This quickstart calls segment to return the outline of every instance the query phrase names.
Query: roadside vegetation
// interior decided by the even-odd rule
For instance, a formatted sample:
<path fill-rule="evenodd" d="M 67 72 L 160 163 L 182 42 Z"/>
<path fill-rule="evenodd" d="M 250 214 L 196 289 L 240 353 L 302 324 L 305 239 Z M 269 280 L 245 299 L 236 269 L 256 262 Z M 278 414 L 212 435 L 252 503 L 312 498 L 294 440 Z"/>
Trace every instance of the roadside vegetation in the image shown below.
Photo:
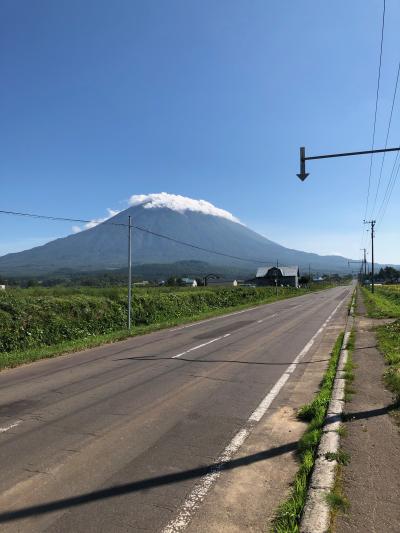
<path fill-rule="evenodd" d="M 307 496 L 308 486 L 314 465 L 318 447 L 321 437 L 326 415 L 331 397 L 344 334 L 342 333 L 338 338 L 332 351 L 328 367 L 323 377 L 319 391 L 311 402 L 300 409 L 297 416 L 301 419 L 308 422 L 308 426 L 298 444 L 298 450 L 300 466 L 295 478 L 289 498 L 279 506 L 272 528 L 273 533 L 299 533 L 300 522 Z"/>
<path fill-rule="evenodd" d="M 372 318 L 400 318 L 400 285 L 389 285 L 385 286 L 375 286 L 375 291 L 373 294 L 368 288 L 361 288 L 368 314 Z"/>
<path fill-rule="evenodd" d="M 351 456 L 341 448 L 337 453 L 331 455 L 333 460 L 337 460 L 335 482 L 332 490 L 326 498 L 331 510 L 330 523 L 330 531 L 336 531 L 335 523 L 339 514 L 343 514 L 348 512 L 350 508 L 350 503 L 344 492 L 343 485 L 343 468 L 349 464 L 351 460 Z M 353 382 L 355 378 L 354 370 L 356 366 L 353 360 L 353 355 L 355 347 L 355 330 L 353 329 L 350 335 L 346 346 L 347 352 L 347 360 L 344 367 L 345 389 L 344 399 L 346 403 L 350 401 L 355 391 L 353 387 Z M 344 439 L 347 435 L 347 427 L 343 423 L 338 430 L 339 437 Z M 345 413 L 342 414 L 344 423 L 347 418 Z"/>
<path fill-rule="evenodd" d="M 133 294 L 132 309 L 132 330 L 127 332 L 127 290 L 121 287 L 99 288 L 80 287 L 70 288 L 60 286 L 51 288 L 34 287 L 26 289 L 11 289 L 0 292 L 0 369 L 13 366 L 38 359 L 57 355 L 123 339 L 133 335 L 142 334 L 162 328 L 219 315 L 235 310 L 293 297 L 308 293 L 310 289 L 279 288 L 276 296 L 274 287 L 256 288 L 229 287 L 209 288 L 173 288 L 135 289 Z M 329 288 L 330 284 L 315 284 L 310 290 L 319 290 Z"/>
<path fill-rule="evenodd" d="M 369 317 L 377 318 L 398 318 L 392 323 L 384 325 L 378 327 L 376 333 L 377 337 L 378 347 L 383 354 L 388 367 L 384 376 L 386 386 L 395 394 L 397 403 L 400 403 L 400 285 L 389 285 L 375 288 L 375 293 L 373 294 L 366 289 L 363 289 L 363 294 Z"/>

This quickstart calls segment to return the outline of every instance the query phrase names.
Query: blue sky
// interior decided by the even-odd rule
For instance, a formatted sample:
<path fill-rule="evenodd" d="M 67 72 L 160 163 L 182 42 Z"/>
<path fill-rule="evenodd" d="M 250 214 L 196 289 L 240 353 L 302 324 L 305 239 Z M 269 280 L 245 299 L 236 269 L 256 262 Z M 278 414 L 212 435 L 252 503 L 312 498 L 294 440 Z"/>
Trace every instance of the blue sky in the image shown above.
<path fill-rule="evenodd" d="M 205 199 L 237 216 L 250 227 L 284 245 L 303 250 L 359 257 L 363 241 L 362 222 L 365 208 L 369 167 L 369 156 L 309 162 L 310 177 L 302 184 L 297 178 L 299 145 L 305 145 L 309 155 L 370 148 L 371 143 L 379 53 L 382 0 L 290 1 L 240 0 L 116 0 L 2 0 L 0 22 L 0 147 L 0 209 L 91 219 L 106 216 L 106 209 L 124 209 L 130 195 L 165 192 Z M 384 145 L 400 50 L 399 44 L 400 2 L 388 0 L 376 138 L 376 147 Z M 0 216 L 0 254 L 28 248 L 71 232 L 71 225 Z M 377 225 L 377 261 L 400 263 L 398 216 L 400 189 L 397 183 L 383 221 Z M 396 103 L 388 145 L 400 145 L 400 102 Z M 377 205 L 385 188 L 395 156 L 387 155 Z M 373 205 L 381 158 L 375 156 L 370 197 Z"/>

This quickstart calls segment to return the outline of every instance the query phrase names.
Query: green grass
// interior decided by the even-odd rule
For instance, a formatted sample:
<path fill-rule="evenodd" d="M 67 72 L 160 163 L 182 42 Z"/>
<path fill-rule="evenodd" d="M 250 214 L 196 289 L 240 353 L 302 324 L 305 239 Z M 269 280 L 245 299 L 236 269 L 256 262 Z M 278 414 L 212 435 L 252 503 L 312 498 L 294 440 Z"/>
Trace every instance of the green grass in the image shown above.
<path fill-rule="evenodd" d="M 129 337 L 198 320 L 219 316 L 231 312 L 307 293 L 308 290 L 285 289 L 280 288 L 276 298 L 274 288 L 253 289 L 249 288 L 220 288 L 141 290 L 134 295 L 132 312 L 133 316 L 133 329 L 129 332 L 126 328 L 126 290 L 119 288 L 96 289 L 90 288 L 54 288 L 48 290 L 40 287 L 24 290 L 18 289 L 0 293 L 0 370 L 41 359 L 81 350 L 125 339 Z"/>
<path fill-rule="evenodd" d="M 338 464 L 343 465 L 348 465 L 350 462 L 350 455 L 346 452 L 342 450 L 338 450 L 338 452 L 327 452 L 325 455 L 326 459 L 330 461 L 337 461 Z"/>
<path fill-rule="evenodd" d="M 348 433 L 347 428 L 344 424 L 341 424 L 339 428 L 336 430 L 339 436 L 342 437 L 346 437 Z"/>
<path fill-rule="evenodd" d="M 350 335 L 348 340 L 347 347 L 348 355 L 346 363 L 344 367 L 345 388 L 344 395 L 345 402 L 349 402 L 356 391 L 355 390 L 352 385 L 355 377 L 354 370 L 356 366 L 353 361 L 353 354 L 355 347 L 355 331 L 353 330 Z"/>
<path fill-rule="evenodd" d="M 376 332 L 378 344 L 378 347 L 383 354 L 387 364 L 387 368 L 384 374 L 384 380 L 387 387 L 395 394 L 397 403 L 400 403 L 400 320 L 393 323 L 378 327 Z"/>
<path fill-rule="evenodd" d="M 346 512 L 349 508 L 349 503 L 347 499 L 341 492 L 333 490 L 326 496 L 327 501 L 332 511 L 337 512 Z"/>
<path fill-rule="evenodd" d="M 384 380 L 387 387 L 395 394 L 397 403 L 400 403 L 400 320 L 397 320 L 390 324 L 379 326 L 376 331 L 377 341 L 378 347 L 384 356 L 387 368 L 384 374 Z M 390 285 L 392 286 L 376 287 L 376 292 L 372 294 L 364 288 L 363 291 L 364 300 L 368 311 L 369 316 L 379 318 L 400 318 L 400 285 Z"/>
<path fill-rule="evenodd" d="M 336 466 L 335 480 L 334 485 L 330 493 L 326 496 L 326 500 L 330 508 L 330 525 L 328 533 L 335 533 L 337 529 L 336 526 L 336 520 L 338 515 L 343 513 L 347 513 L 350 507 L 350 503 L 343 492 L 343 465 L 339 463 Z"/>
<path fill-rule="evenodd" d="M 337 460 L 336 471 L 334 486 L 326 497 L 327 502 L 330 508 L 330 525 L 329 532 L 332 533 L 336 531 L 335 523 L 338 515 L 347 512 L 350 506 L 349 502 L 344 493 L 343 488 L 343 467 L 348 465 L 351 459 L 350 455 L 341 448 L 335 453 L 328 452 L 325 457 L 329 460 Z M 355 377 L 354 370 L 357 366 L 353 361 L 353 355 L 355 347 L 355 331 L 354 328 L 351 332 L 346 346 L 347 350 L 347 360 L 344 367 L 345 388 L 344 393 L 344 398 L 346 402 L 350 401 L 352 396 L 356 391 L 351 387 Z M 337 431 L 340 437 L 342 438 L 347 436 L 347 426 L 342 423 Z M 344 415 L 342 420 L 346 420 Z"/>
<path fill-rule="evenodd" d="M 277 511 L 272 528 L 273 533 L 295 533 L 299 532 L 299 524 L 306 500 L 309 480 L 313 469 L 317 450 L 322 433 L 324 423 L 331 396 L 343 339 L 343 333 L 339 335 L 332 352 L 328 366 L 325 373 L 319 390 L 312 402 L 304 406 L 299 410 L 298 415 L 300 419 L 308 422 L 308 427 L 298 444 L 298 450 L 300 465 L 294 481 L 291 493 L 286 501 L 282 503 Z"/>
<path fill-rule="evenodd" d="M 367 310 L 369 316 L 373 318 L 400 318 L 400 291 L 397 286 L 377 286 L 373 294 L 368 288 L 361 288 Z"/>

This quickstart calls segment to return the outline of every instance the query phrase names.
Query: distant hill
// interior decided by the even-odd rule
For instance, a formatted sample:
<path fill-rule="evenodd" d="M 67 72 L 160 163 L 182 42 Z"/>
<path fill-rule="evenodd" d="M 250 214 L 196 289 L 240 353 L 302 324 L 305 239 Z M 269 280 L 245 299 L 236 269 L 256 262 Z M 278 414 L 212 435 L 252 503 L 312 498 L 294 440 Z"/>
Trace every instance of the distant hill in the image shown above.
<path fill-rule="evenodd" d="M 229 268 L 229 272 L 253 272 L 262 264 L 298 265 L 305 271 L 310 265 L 312 270 L 327 273 L 349 273 L 347 258 L 336 256 L 324 256 L 286 248 L 260 235 L 239 222 L 233 215 L 207 202 L 164 193 L 132 197 L 132 206 L 109 219 L 93 227 L 29 250 L 0 256 L 0 275 L 32 275 L 45 274 L 66 269 L 72 271 L 94 271 L 124 268 L 127 263 L 127 228 L 111 224 L 127 224 L 129 214 L 135 226 L 204 248 L 243 259 L 235 259 L 185 246 L 134 228 L 132 253 L 134 265 L 159 264 L 169 264 L 182 261 L 201 261 L 212 266 Z"/>

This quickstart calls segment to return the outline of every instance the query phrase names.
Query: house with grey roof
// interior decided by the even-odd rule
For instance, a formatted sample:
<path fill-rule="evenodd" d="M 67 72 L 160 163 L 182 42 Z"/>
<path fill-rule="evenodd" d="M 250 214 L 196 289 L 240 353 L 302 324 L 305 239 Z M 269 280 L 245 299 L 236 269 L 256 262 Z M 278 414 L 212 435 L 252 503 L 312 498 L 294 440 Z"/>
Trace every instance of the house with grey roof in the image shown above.
<path fill-rule="evenodd" d="M 286 286 L 299 287 L 299 277 L 300 275 L 298 266 L 267 266 L 258 268 L 255 279 L 253 280 L 257 286 Z"/>

